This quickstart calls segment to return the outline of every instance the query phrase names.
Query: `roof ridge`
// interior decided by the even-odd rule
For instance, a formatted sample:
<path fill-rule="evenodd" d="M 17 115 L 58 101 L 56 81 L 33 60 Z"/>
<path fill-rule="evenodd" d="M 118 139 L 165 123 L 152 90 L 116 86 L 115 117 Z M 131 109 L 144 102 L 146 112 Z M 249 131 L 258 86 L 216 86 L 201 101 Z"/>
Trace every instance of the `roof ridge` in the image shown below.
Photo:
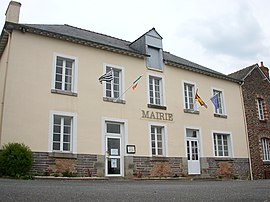
<path fill-rule="evenodd" d="M 66 26 L 80 30 L 93 33 L 107 37 L 108 37 L 119 40 L 129 43 L 131 43 L 131 42 L 126 40 L 115 37 L 105 34 L 89 30 L 78 27 L 72 25 L 66 24 L 63 25 Z"/>
<path fill-rule="evenodd" d="M 248 68 L 254 67 L 255 66 L 259 64 L 256 63 L 251 65 L 250 65 L 241 69 L 227 75 L 230 75 L 238 73 Z"/>

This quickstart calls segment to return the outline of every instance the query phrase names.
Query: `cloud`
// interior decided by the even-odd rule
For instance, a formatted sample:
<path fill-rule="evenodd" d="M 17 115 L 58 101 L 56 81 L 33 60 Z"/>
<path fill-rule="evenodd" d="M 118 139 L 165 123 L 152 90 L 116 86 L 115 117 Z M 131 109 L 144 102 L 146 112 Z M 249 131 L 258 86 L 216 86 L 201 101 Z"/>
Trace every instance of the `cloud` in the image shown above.
<path fill-rule="evenodd" d="M 215 54 L 236 57 L 244 59 L 249 58 L 249 59 L 254 58 L 259 54 L 264 55 L 266 54 L 266 48 L 264 44 L 265 37 L 258 21 L 253 14 L 251 9 L 249 5 L 244 2 L 240 2 L 242 3 L 235 4 L 226 11 L 223 11 L 221 14 L 205 18 L 197 19 L 193 19 L 186 23 L 185 24 L 185 30 L 180 30 L 180 35 L 183 36 L 183 35 L 203 47 L 205 51 L 211 54 Z"/>

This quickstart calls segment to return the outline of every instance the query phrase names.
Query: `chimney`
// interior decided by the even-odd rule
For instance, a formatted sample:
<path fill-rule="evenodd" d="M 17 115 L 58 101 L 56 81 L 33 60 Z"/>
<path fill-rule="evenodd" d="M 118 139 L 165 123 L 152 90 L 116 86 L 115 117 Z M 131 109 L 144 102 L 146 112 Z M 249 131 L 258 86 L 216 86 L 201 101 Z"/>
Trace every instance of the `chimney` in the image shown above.
<path fill-rule="evenodd" d="M 261 61 L 261 66 L 260 67 L 262 71 L 263 71 L 267 78 L 269 78 L 269 71 L 268 67 L 265 67 L 263 63 L 263 61 Z"/>
<path fill-rule="evenodd" d="M 6 17 L 5 21 L 16 23 L 19 23 L 19 18 L 21 3 L 14 1 L 10 1 L 10 2 L 6 11 Z"/>

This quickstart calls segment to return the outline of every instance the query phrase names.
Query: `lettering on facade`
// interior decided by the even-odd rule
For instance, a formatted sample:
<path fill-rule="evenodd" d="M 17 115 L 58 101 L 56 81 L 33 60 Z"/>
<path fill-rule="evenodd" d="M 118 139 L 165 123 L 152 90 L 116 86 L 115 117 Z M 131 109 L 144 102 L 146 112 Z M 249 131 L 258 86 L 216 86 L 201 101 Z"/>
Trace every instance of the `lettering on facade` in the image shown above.
<path fill-rule="evenodd" d="M 173 114 L 171 113 L 167 113 L 159 112 L 149 111 L 141 110 L 142 112 L 142 117 L 140 118 L 149 119 L 157 120 L 166 121 L 173 121 Z"/>

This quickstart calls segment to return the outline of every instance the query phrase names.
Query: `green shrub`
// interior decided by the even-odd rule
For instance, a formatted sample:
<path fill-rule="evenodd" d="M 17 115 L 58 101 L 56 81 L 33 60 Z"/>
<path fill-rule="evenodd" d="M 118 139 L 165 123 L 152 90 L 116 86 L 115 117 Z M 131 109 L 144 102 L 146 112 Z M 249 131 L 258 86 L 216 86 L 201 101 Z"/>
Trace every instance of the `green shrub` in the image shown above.
<path fill-rule="evenodd" d="M 67 170 L 63 172 L 62 171 L 62 176 L 65 177 L 75 177 L 75 174 L 72 172 L 68 170 Z"/>
<path fill-rule="evenodd" d="M 0 153 L 0 175 L 6 176 L 17 177 L 26 176 L 29 172 L 31 168 L 33 160 L 32 159 L 32 152 L 29 147 L 25 146 L 24 144 L 16 143 L 9 143 L 4 145 L 3 146 L 2 150 Z"/>

